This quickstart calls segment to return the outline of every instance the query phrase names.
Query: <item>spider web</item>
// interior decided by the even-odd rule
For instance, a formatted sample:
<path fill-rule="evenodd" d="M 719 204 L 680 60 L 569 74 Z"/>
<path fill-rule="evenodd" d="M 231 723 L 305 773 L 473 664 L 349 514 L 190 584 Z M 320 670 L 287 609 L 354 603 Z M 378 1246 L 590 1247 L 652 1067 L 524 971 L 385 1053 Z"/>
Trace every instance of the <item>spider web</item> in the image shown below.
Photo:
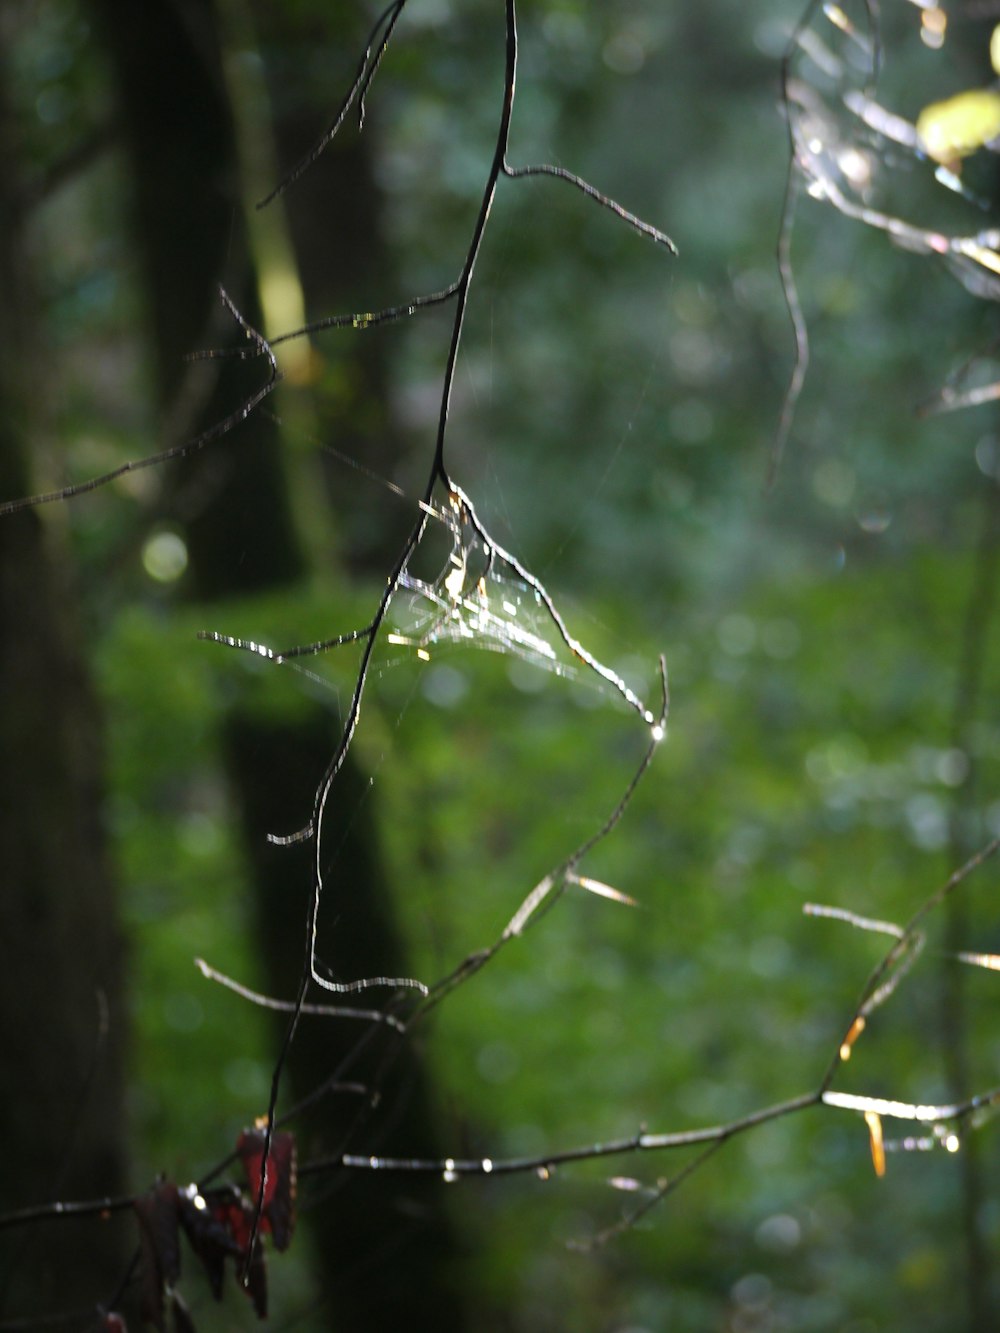
<path fill-rule="evenodd" d="M 794 152 L 794 167 L 810 196 L 871 227 L 886 232 L 895 244 L 915 252 L 946 258 L 975 294 L 995 298 L 1000 287 L 990 276 L 1000 272 L 997 229 L 977 226 L 990 206 L 961 160 L 989 143 L 957 142 L 952 150 L 931 146 L 935 121 L 947 119 L 932 100 L 939 94 L 959 91 L 945 66 L 936 72 L 935 82 L 921 83 L 922 100 L 928 104 L 914 122 L 898 110 L 904 96 L 889 77 L 903 59 L 906 39 L 892 43 L 892 62 L 881 59 L 880 36 L 866 4 L 846 6 L 825 4 L 796 33 L 785 64 L 785 103 Z M 897 23 L 908 19 L 913 6 L 903 3 L 895 16 Z M 908 24 L 912 41 L 916 24 Z"/>
<path fill-rule="evenodd" d="M 523 580 L 512 576 L 508 562 L 497 559 L 496 549 L 485 541 L 470 522 L 463 504 L 454 497 L 445 508 L 426 506 L 426 511 L 450 538 L 450 550 L 436 577 L 426 580 L 410 569 L 418 562 L 412 557 L 401 575 L 393 607 L 393 618 L 397 628 L 387 634 L 387 643 L 415 648 L 418 656 L 427 661 L 431 649 L 443 645 L 460 645 L 516 655 L 526 661 L 560 675 L 576 674 L 562 661 L 555 645 L 545 634 L 544 609 L 540 593 Z"/>
<path fill-rule="evenodd" d="M 796 337 L 796 357 L 772 458 L 772 474 L 787 438 L 809 360 L 808 330 L 798 297 L 791 258 L 791 242 L 798 199 L 801 193 L 888 237 L 897 247 L 942 261 L 971 295 L 986 300 L 1000 300 L 1000 228 L 988 222 L 994 188 L 988 171 L 996 139 L 954 125 L 962 96 L 947 65 L 935 66 L 931 80 L 924 75 L 912 48 L 943 46 L 949 18 L 944 8 L 902 1 L 882 8 L 867 0 L 843 4 L 811 3 L 793 34 L 783 64 L 783 98 L 792 154 L 779 251 L 783 286 Z M 1000 396 L 1000 384 L 964 386 L 988 353 L 988 349 L 971 357 L 920 410 L 922 414 L 973 406 Z M 882 89 L 899 64 L 924 95 L 924 108 L 913 120 L 899 111 L 905 93 L 895 78 L 894 91 Z M 989 90 L 967 96 L 996 97 Z"/>
<path fill-rule="evenodd" d="M 451 645 L 475 647 L 516 657 L 562 677 L 578 678 L 581 668 L 596 676 L 604 687 L 609 687 L 651 727 L 656 723 L 653 713 L 619 674 L 599 661 L 569 631 L 545 587 L 518 559 L 495 542 L 482 524 L 468 495 L 452 482 L 442 505 L 421 502 L 421 511 L 446 533 L 451 546 L 435 578 L 423 578 L 413 570 L 429 536 L 427 532 L 414 547 L 401 571 L 393 600 L 395 628 L 386 635 L 387 643 L 414 648 L 421 660 L 430 660 L 432 647 Z"/>

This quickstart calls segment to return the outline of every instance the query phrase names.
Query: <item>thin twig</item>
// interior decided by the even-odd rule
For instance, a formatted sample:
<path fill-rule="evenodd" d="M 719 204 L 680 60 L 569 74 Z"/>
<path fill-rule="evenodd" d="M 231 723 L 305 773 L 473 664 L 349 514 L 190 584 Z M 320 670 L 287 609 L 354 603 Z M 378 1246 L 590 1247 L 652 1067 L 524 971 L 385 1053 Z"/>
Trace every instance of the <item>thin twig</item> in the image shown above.
<path fill-rule="evenodd" d="M 74 498 L 97 489 L 127 474 L 188 456 L 226 435 L 242 422 L 271 394 L 281 378 L 273 351 L 265 338 L 244 319 L 224 289 L 220 288 L 221 299 L 248 339 L 255 344 L 258 354 L 264 355 L 269 362 L 270 372 L 267 381 L 235 410 L 196 437 L 140 459 L 128 461 L 99 476 L 46 493 L 0 502 L 0 517 L 41 505 Z"/>

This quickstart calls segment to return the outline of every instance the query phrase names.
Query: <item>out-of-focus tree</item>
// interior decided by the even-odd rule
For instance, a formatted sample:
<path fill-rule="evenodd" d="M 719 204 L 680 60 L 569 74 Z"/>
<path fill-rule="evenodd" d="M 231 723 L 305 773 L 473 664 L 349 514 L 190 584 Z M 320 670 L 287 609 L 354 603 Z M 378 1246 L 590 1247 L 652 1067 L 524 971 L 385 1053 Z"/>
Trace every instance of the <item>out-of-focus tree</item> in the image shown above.
<path fill-rule="evenodd" d="M 2 1180 L 3 1210 L 30 1206 L 55 1197 L 120 1193 L 127 1182 L 125 957 L 117 910 L 117 876 L 109 850 L 103 808 L 105 776 L 102 716 L 86 659 L 86 642 L 76 604 L 77 575 L 62 525 L 26 511 L 0 522 L 0 839 L 3 849 L 0 901 L 0 1067 L 5 1094 L 0 1102 L 0 1129 L 5 1147 Z M 13 52 L 24 38 L 27 16 L 9 4 L 0 9 L 0 435 L 0 487 L 6 497 L 31 493 L 41 482 L 35 463 L 51 439 L 45 370 L 53 354 L 52 330 L 39 315 L 39 283 L 31 237 L 44 173 L 24 155 L 21 108 L 11 90 Z M 113 1290 L 127 1262 L 127 1232 L 115 1222 L 72 1229 L 49 1226 L 5 1234 L 0 1252 L 0 1307 L 45 1313 L 85 1309 L 95 1289 Z M 63 163 L 46 163 L 53 178 Z"/>

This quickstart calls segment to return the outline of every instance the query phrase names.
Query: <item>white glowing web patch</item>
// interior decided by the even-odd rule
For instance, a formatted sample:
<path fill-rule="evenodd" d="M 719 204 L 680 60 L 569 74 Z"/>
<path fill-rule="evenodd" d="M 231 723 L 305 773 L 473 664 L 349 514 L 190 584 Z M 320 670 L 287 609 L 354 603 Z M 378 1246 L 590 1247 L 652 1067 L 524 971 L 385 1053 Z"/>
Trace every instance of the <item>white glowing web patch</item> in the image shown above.
<path fill-rule="evenodd" d="M 399 580 L 399 591 L 393 608 L 395 628 L 387 637 L 389 643 L 416 648 L 425 657 L 432 647 L 443 644 L 459 644 L 515 654 L 561 675 L 573 672 L 570 663 L 560 658 L 557 633 L 538 590 L 513 575 L 510 567 L 470 521 L 464 506 L 453 495 L 445 507 L 423 506 L 431 521 L 444 526 L 451 535 L 452 546 L 436 578 L 424 579 L 410 572 L 408 561 Z"/>
<path fill-rule="evenodd" d="M 459 644 L 512 654 L 560 675 L 571 676 L 585 668 L 610 687 L 651 726 L 656 719 L 619 674 L 601 663 L 571 636 L 543 584 L 488 535 L 466 493 L 452 483 L 442 505 L 420 504 L 428 523 L 401 571 L 392 607 L 394 627 L 387 635 L 387 643 L 414 648 L 421 659 L 428 660 L 434 647 L 445 644 Z M 410 570 L 433 523 L 443 526 L 450 539 L 450 548 L 438 573 L 434 578 L 419 577 Z"/>

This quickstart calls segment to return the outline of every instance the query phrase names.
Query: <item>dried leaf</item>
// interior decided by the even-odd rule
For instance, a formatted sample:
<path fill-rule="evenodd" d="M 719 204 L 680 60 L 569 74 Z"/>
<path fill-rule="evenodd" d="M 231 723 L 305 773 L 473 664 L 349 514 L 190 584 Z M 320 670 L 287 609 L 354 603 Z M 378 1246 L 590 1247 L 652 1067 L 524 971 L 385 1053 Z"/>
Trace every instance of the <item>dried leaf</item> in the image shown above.
<path fill-rule="evenodd" d="M 154 1325 L 161 1333 L 165 1333 L 164 1288 L 174 1286 L 180 1275 L 180 1255 L 178 1225 L 178 1189 L 172 1182 L 164 1181 L 136 1199 L 133 1205 L 139 1224 L 141 1261 L 141 1312 L 143 1320 Z"/>
<path fill-rule="evenodd" d="M 239 1192 L 232 1186 L 202 1194 L 194 1184 L 179 1192 L 179 1212 L 181 1224 L 196 1256 L 204 1268 L 215 1300 L 221 1300 L 226 1256 L 238 1257 L 242 1252 L 242 1247 L 232 1236 L 230 1224 L 230 1209 L 234 1203 L 239 1204 Z"/>

